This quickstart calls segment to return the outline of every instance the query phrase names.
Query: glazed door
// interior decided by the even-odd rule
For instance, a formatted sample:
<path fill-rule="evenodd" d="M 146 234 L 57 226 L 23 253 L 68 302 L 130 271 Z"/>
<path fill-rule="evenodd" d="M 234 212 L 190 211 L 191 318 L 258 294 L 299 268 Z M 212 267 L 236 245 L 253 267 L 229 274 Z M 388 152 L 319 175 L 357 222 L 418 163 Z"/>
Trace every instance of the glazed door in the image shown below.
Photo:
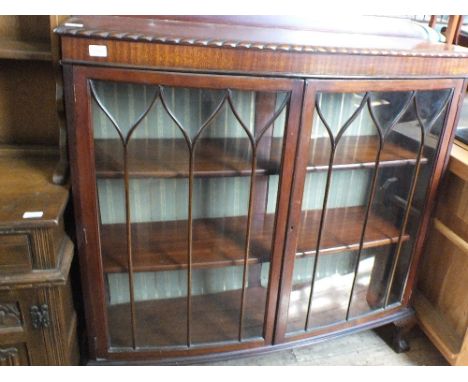
<path fill-rule="evenodd" d="M 289 224 L 292 229 L 287 241 L 277 334 L 277 342 L 325 334 L 388 316 L 407 304 L 414 271 L 413 255 L 422 242 L 430 204 L 441 173 L 453 123 L 453 111 L 460 91 L 460 83 L 450 80 L 430 81 L 309 81 L 305 95 L 300 150 L 296 170 Z"/>
<path fill-rule="evenodd" d="M 86 267 L 89 307 L 98 354 L 109 356 L 108 352 L 154 352 L 179 355 L 208 346 L 239 348 L 271 343 L 279 272 L 291 181 L 284 173 L 291 173 L 299 121 L 303 82 L 294 80 L 170 74 L 89 68 L 73 68 L 76 98 L 74 131 L 77 190 L 81 227 L 85 234 Z"/>

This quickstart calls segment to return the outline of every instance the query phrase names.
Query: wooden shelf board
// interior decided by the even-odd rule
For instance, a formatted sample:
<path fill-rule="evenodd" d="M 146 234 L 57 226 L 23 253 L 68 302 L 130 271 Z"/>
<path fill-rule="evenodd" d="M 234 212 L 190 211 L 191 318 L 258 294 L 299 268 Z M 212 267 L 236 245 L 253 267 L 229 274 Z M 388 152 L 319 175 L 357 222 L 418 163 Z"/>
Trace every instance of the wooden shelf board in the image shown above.
<path fill-rule="evenodd" d="M 156 177 L 160 178 L 189 177 L 189 154 L 187 146 L 183 139 L 135 139 L 130 142 L 128 149 L 128 159 L 129 173 L 131 177 Z M 249 159 L 250 142 L 245 138 L 229 138 L 227 139 L 205 139 L 201 140 L 195 154 L 194 175 L 206 177 L 211 176 L 249 176 L 251 172 L 251 163 Z M 335 169 L 371 168 L 375 166 L 377 138 L 365 136 L 360 138 L 354 137 L 344 137 L 339 145 L 333 167 Z M 119 139 L 95 139 L 96 174 L 98 178 L 123 178 L 123 148 Z M 380 166 L 394 166 L 411 165 L 416 163 L 416 158 L 414 153 L 392 143 L 387 142 L 381 155 Z M 327 138 L 318 138 L 311 142 L 307 171 L 326 171 L 328 167 L 330 146 Z M 272 156 L 267 160 L 258 159 L 255 173 L 259 175 L 278 174 L 281 166 L 282 138 L 273 138 L 271 146 Z M 421 162 L 426 163 L 427 159 L 423 158 Z"/>
<path fill-rule="evenodd" d="M 58 224 L 59 218 L 62 214 L 68 200 L 68 187 L 59 186 L 52 183 L 52 176 L 58 157 L 54 154 L 54 150 L 50 148 L 28 147 L 23 149 L 15 146 L 2 147 L 0 151 L 0 173 L 4 179 L 0 184 L 0 228 L 40 226 L 54 226 Z M 42 218 L 23 219 L 23 213 L 28 211 L 43 211 Z"/>
<path fill-rule="evenodd" d="M 0 58 L 5 59 L 30 60 L 47 61 L 52 61 L 52 56 L 50 44 L 45 42 L 31 41 L 12 40 L 6 39 L 0 39 Z"/>
<path fill-rule="evenodd" d="M 184 220 L 176 221 L 141 223 L 132 223 L 132 250 L 133 268 L 135 272 L 183 269 L 187 267 L 188 222 Z M 247 218 L 239 217 L 204 219 L 194 219 L 193 228 L 192 267 L 216 267 L 236 265 L 242 265 L 244 260 L 244 244 Z M 326 254 L 358 249 L 364 213 L 363 207 L 335 208 L 328 211 L 321 244 L 321 253 Z M 127 272 L 126 228 L 125 224 L 108 224 L 101 226 L 101 244 L 104 272 Z M 274 226 L 274 214 L 268 214 L 262 224 L 256 224 L 254 219 L 252 226 L 249 263 L 253 264 L 270 260 L 271 245 Z M 369 220 L 363 248 L 382 246 L 397 242 L 399 231 L 383 219 L 371 214 Z M 302 215 L 301 228 L 298 249 L 298 256 L 314 255 L 316 247 L 316 237 L 320 220 L 320 211 L 310 211 Z M 405 235 L 404 240 L 409 238 Z"/>
<path fill-rule="evenodd" d="M 187 268 L 188 260 L 187 256 L 188 230 L 188 224 L 186 220 L 175 221 L 142 223 L 132 224 L 133 260 L 134 271 L 152 271 L 182 269 Z M 244 246 L 247 217 L 229 217 L 231 218 L 194 219 L 193 224 L 192 267 L 213 267 L 242 265 L 244 260 Z M 127 270 L 126 229 L 125 224 L 101 225 L 101 242 L 105 272 L 122 272 Z M 268 244 L 271 240 L 271 235 L 273 227 L 273 216 L 271 216 L 263 227 L 252 227 L 251 250 L 251 255 L 248 262 L 254 264 L 268 257 L 269 250 Z"/>
<path fill-rule="evenodd" d="M 130 141 L 128 148 L 128 162 L 130 177 L 153 177 L 164 178 L 189 177 L 189 152 L 186 142 L 182 139 L 137 139 Z M 251 172 L 251 164 L 249 152 L 250 144 L 247 139 L 237 138 L 229 139 L 201 139 L 195 149 L 194 176 L 249 176 Z M 95 140 L 96 175 L 100 178 L 123 178 L 123 151 L 121 141 L 113 138 L 108 140 Z M 258 160 L 256 174 L 279 173 L 278 165 L 273 161 L 269 163 L 271 168 L 267 168 L 267 164 Z"/>
<path fill-rule="evenodd" d="M 144 347 L 160 347 L 175 345 L 181 346 L 186 345 L 187 316 L 187 297 L 153 300 L 136 302 L 136 338 L 137 346 Z M 241 290 L 236 290 L 191 297 L 192 312 L 191 339 L 193 344 L 214 342 L 237 341 L 241 298 Z M 247 288 L 244 321 L 244 339 L 262 336 L 263 328 L 267 289 L 260 287 Z M 107 312 L 111 347 L 131 347 L 131 339 L 130 303 L 109 306 Z"/>
<path fill-rule="evenodd" d="M 59 158 L 59 148 L 56 146 L 30 145 L 18 145 L 0 144 L 0 158 L 26 158 L 35 157 L 48 158 L 57 162 Z"/>
<path fill-rule="evenodd" d="M 376 162 L 376 158 L 378 147 L 378 138 L 375 136 L 345 136 L 338 143 L 333 166 L 334 169 L 374 168 Z M 379 167 L 390 166 L 412 165 L 416 163 L 416 154 L 411 151 L 390 142 L 385 142 L 380 158 Z M 331 146 L 328 138 L 317 138 L 311 141 L 310 146 L 307 169 L 309 171 L 326 171 L 328 168 Z M 427 163 L 427 158 L 422 158 L 421 163 Z"/>
<path fill-rule="evenodd" d="M 324 225 L 320 247 L 320 254 L 328 254 L 346 251 L 358 250 L 360 242 L 361 232 L 365 215 L 365 211 L 363 207 L 347 207 L 343 208 L 328 209 L 325 216 Z M 382 246 L 397 243 L 399 235 L 399 230 L 386 220 L 371 212 L 370 212 L 362 249 Z M 321 216 L 321 210 L 313 210 L 302 213 L 299 235 L 299 240 L 296 256 L 306 256 L 315 255 L 316 251 L 318 230 Z M 409 235 L 404 235 L 401 240 L 409 240 Z"/>

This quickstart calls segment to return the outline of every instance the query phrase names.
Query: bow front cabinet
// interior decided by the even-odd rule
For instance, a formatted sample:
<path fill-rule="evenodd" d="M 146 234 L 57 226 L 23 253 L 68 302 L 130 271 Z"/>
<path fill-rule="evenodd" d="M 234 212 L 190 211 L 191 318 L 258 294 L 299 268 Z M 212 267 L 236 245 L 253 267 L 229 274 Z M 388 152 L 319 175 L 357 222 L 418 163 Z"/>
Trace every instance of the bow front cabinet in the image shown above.
<path fill-rule="evenodd" d="M 191 362 L 296 346 L 343 334 L 411 318 L 411 295 L 431 209 L 446 162 L 468 69 L 466 50 L 418 40 L 414 37 L 356 34 L 351 45 L 343 31 L 325 33 L 308 28 L 294 29 L 282 24 L 274 29 L 272 19 L 162 18 L 84 17 L 69 20 L 56 30 L 62 37 L 62 60 L 65 76 L 70 157 L 79 254 L 86 311 L 87 332 L 91 362 Z M 357 47 L 363 40 L 372 45 L 368 48 Z"/>

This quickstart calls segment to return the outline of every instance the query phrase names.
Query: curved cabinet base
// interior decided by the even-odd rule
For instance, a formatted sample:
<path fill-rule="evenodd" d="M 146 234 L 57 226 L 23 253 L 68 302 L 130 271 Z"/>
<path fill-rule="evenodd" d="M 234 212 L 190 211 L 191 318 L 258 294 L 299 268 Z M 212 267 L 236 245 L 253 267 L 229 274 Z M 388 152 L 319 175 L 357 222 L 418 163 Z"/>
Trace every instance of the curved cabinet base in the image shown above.
<path fill-rule="evenodd" d="M 372 329 L 392 323 L 398 327 L 402 322 L 413 322 L 415 315 L 413 308 L 402 308 L 396 312 L 383 318 L 355 325 L 349 328 L 321 335 L 317 335 L 310 338 L 249 349 L 226 352 L 219 352 L 207 354 L 184 357 L 157 359 L 157 352 L 151 353 L 141 353 L 137 352 L 131 353 L 109 353 L 109 358 L 105 359 L 89 360 L 86 364 L 91 366 L 102 365 L 187 365 L 227 360 L 251 356 L 263 355 L 279 351 L 308 346 L 328 340 L 363 331 Z"/>

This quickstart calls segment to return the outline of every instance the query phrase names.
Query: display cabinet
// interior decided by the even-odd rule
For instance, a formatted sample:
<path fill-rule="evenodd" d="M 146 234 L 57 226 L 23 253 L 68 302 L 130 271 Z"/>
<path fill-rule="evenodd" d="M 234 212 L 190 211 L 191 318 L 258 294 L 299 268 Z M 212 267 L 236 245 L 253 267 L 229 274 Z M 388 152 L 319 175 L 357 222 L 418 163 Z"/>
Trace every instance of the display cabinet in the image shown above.
<path fill-rule="evenodd" d="M 70 19 L 60 27 L 65 78 L 72 177 L 90 356 L 93 362 L 185 362 L 290 347 L 393 322 L 400 326 L 413 317 L 410 300 L 419 256 L 438 183 L 443 172 L 467 69 L 464 49 L 422 42 L 417 36 L 391 37 L 381 32 L 359 31 L 354 42 L 335 45 L 345 30 L 325 33 L 297 22 L 294 28 L 281 19 L 179 18 L 174 21 L 155 18 L 87 17 Z M 391 50 L 379 50 L 371 44 L 389 44 Z M 362 40 L 370 43 L 369 49 L 357 48 Z M 397 336 L 396 348 L 404 348 L 404 340 Z M 317 41 L 325 41 L 330 46 L 317 46 Z"/>

